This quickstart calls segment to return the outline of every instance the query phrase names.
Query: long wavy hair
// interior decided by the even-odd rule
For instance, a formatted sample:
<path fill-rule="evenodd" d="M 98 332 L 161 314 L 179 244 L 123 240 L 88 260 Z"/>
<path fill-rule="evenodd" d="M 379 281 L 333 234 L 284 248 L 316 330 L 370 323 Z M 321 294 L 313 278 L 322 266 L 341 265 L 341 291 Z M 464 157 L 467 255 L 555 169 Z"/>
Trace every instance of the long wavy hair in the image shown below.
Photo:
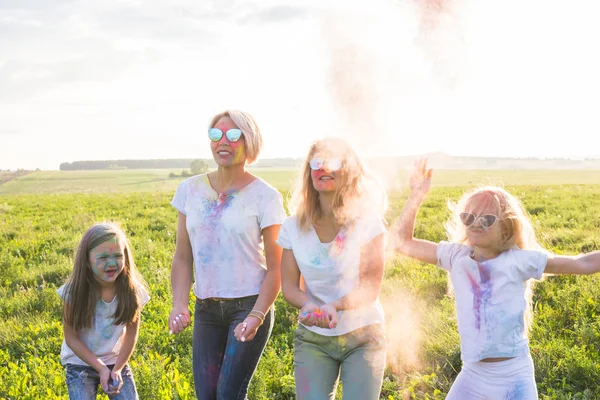
<path fill-rule="evenodd" d="M 113 223 L 100 223 L 92 226 L 87 230 L 80 241 L 76 255 L 73 270 L 66 283 L 65 307 L 63 309 L 63 317 L 65 322 L 72 326 L 75 331 L 91 327 L 95 312 L 96 304 L 100 298 L 100 286 L 94 276 L 89 259 L 90 251 L 99 245 L 109 240 L 118 239 L 124 246 L 124 268 L 115 281 L 116 289 L 116 294 L 118 301 L 117 308 L 113 316 L 115 325 L 132 323 L 138 320 L 141 303 L 139 288 L 146 286 L 135 265 L 130 245 L 123 231 Z"/>
<path fill-rule="evenodd" d="M 501 187 L 491 186 L 484 186 L 464 194 L 458 202 L 448 204 L 453 215 L 446 224 L 447 235 L 451 241 L 470 245 L 466 233 L 466 228 L 460 219 L 460 213 L 468 211 L 476 215 L 493 210 L 498 219 L 502 232 L 502 239 L 499 250 L 504 251 L 515 247 L 525 250 L 544 250 L 537 240 L 531 220 L 525 208 L 517 198 Z M 528 279 L 525 294 L 527 305 L 524 320 L 528 331 L 533 321 L 532 299 L 533 295 L 534 280 Z"/>
<path fill-rule="evenodd" d="M 303 165 L 301 174 L 296 184 L 294 192 L 290 201 L 290 208 L 296 215 L 300 229 L 304 231 L 308 230 L 322 215 L 319 199 L 319 193 L 314 187 L 312 182 L 310 161 L 317 153 L 341 159 L 341 168 L 336 174 L 336 189 L 334 193 L 332 207 L 338 226 L 348 226 L 360 216 L 366 213 L 382 217 L 388 206 L 386 191 L 378 178 L 367 169 L 358 154 L 344 141 L 338 138 L 326 138 L 312 143 Z"/>

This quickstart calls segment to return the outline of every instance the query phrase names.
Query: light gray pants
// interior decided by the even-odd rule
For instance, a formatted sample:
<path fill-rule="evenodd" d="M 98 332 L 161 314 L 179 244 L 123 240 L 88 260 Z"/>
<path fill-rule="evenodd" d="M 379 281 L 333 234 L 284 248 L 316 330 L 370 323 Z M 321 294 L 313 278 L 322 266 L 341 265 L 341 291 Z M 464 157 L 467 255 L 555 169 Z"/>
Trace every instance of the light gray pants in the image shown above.
<path fill-rule="evenodd" d="M 386 351 L 387 347 L 385 329 L 382 324 L 372 324 L 340 336 L 325 336 L 312 332 L 300 324 L 296 330 L 294 336 L 294 366 L 297 400 L 334 399 L 340 375 L 343 387 L 343 400 L 378 400 L 380 393 L 386 361 Z"/>

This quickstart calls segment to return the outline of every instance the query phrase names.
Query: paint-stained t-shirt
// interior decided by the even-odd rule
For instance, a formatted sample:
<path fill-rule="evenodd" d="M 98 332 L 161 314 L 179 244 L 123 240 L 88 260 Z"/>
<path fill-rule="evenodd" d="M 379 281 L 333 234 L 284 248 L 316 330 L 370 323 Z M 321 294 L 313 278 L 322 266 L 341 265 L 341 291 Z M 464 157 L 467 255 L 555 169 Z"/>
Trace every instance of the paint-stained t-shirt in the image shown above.
<path fill-rule="evenodd" d="M 486 358 L 515 357 L 529 353 L 528 338 L 524 318 L 527 307 L 526 290 L 528 280 L 541 278 L 547 263 L 547 254 L 541 251 L 514 248 L 503 252 L 496 258 L 479 263 L 472 258 L 473 249 L 464 244 L 444 242 L 439 243 L 437 250 L 438 266 L 450 272 L 450 278 L 453 286 L 461 348 L 461 357 L 464 362 L 476 362 Z"/>
<path fill-rule="evenodd" d="M 111 302 L 105 302 L 101 297 L 96 304 L 94 317 L 92 319 L 92 324 L 90 328 L 83 329 L 77 334 L 81 340 L 93 354 L 107 365 L 115 364 L 126 334 L 126 324 L 115 325 L 113 316 L 117 308 L 118 302 L 116 295 Z M 89 365 L 83 361 L 71 350 L 63 339 L 60 356 L 62 365 L 71 364 L 87 366 Z M 146 304 L 150 298 L 146 290 L 141 286 L 137 289 L 141 300 L 141 306 Z M 67 285 L 62 285 L 57 291 L 60 297 L 67 303 L 69 303 Z"/>
<path fill-rule="evenodd" d="M 359 273 L 361 248 L 376 237 L 382 234 L 387 235 L 383 220 L 375 216 L 371 217 L 366 216 L 357 220 L 349 229 L 342 228 L 331 243 L 322 243 L 313 227 L 306 232 L 300 231 L 296 216 L 291 216 L 283 223 L 277 243 L 285 249 L 292 250 L 300 271 L 305 281 L 306 293 L 310 300 L 318 305 L 326 304 L 342 298 L 358 287 L 360 282 Z M 336 328 L 330 329 L 311 326 L 304 326 L 310 330 L 323 336 L 338 336 L 372 324 L 385 322 L 383 309 L 378 298 L 373 303 L 364 305 L 359 308 L 338 311 L 338 323 Z"/>
<path fill-rule="evenodd" d="M 192 248 L 195 274 L 194 291 L 196 297 L 203 299 L 210 297 L 237 298 L 258 294 L 267 271 L 262 234 L 262 230 L 270 226 L 281 224 L 285 218 L 282 195 L 274 188 L 258 177 L 240 190 L 229 193 L 217 193 L 210 184 L 207 174 L 201 174 L 187 179 L 180 183 L 170 204 L 186 216 L 186 226 Z"/>

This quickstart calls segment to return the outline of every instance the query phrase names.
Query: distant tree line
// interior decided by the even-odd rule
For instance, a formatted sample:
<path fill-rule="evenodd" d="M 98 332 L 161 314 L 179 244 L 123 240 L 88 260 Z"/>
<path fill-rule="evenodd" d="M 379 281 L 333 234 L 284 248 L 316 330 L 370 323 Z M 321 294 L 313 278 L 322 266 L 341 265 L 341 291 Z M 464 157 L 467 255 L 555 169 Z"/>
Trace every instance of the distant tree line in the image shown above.
<path fill-rule="evenodd" d="M 64 171 L 75 170 L 137 169 L 171 169 L 188 168 L 192 169 L 192 163 L 201 161 L 206 164 L 208 169 L 217 167 L 213 159 L 147 159 L 145 160 L 103 160 L 67 162 L 61 163 L 59 168 Z M 276 158 L 272 159 L 259 159 L 253 166 L 260 168 L 296 168 L 302 164 L 303 159 L 281 158 Z"/>
<path fill-rule="evenodd" d="M 60 164 L 60 170 L 93 170 L 116 169 L 161 169 L 184 168 L 188 168 L 196 159 L 148 159 L 144 160 L 108 160 L 86 161 L 75 161 L 71 163 L 67 162 Z M 213 160 L 204 160 L 211 168 L 215 162 Z"/>

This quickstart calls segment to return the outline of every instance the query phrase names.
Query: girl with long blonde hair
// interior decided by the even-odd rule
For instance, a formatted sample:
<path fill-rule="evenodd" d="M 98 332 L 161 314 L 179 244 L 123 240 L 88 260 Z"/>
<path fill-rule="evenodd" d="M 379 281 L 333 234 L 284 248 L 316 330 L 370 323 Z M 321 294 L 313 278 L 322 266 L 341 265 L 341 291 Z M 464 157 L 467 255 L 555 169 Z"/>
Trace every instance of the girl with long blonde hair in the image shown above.
<path fill-rule="evenodd" d="M 426 160 L 419 160 L 410 177 L 410 195 L 399 218 L 396 250 L 402 254 L 421 261 L 435 264 L 449 272 L 455 300 L 463 366 L 448 395 L 448 400 L 477 399 L 538 399 L 534 375 L 534 368 L 528 345 L 528 328 L 531 322 L 531 287 L 533 280 L 540 280 L 543 274 L 590 274 L 600 271 L 600 251 L 574 257 L 553 255 L 543 250 L 536 240 L 530 218 L 519 200 L 501 187 L 485 187 L 466 193 L 453 208 L 453 214 L 446 226 L 450 240 L 438 243 L 413 238 L 416 215 L 430 188 L 432 170 L 427 168 Z"/>
<path fill-rule="evenodd" d="M 385 191 L 368 171 L 355 151 L 341 139 L 329 138 L 314 143 L 311 147 L 303 167 L 301 178 L 290 208 L 295 213 L 283 223 L 278 240 L 283 249 L 282 264 L 282 285 L 283 295 L 287 302 L 299 309 L 299 324 L 294 335 L 294 368 L 297 399 L 333 399 L 340 376 L 343 384 L 343 398 L 366 400 L 379 398 L 385 365 L 386 345 L 383 310 L 378 297 L 383 275 L 384 259 L 384 246 L 386 231 L 383 221 L 383 214 L 387 205 Z"/>

